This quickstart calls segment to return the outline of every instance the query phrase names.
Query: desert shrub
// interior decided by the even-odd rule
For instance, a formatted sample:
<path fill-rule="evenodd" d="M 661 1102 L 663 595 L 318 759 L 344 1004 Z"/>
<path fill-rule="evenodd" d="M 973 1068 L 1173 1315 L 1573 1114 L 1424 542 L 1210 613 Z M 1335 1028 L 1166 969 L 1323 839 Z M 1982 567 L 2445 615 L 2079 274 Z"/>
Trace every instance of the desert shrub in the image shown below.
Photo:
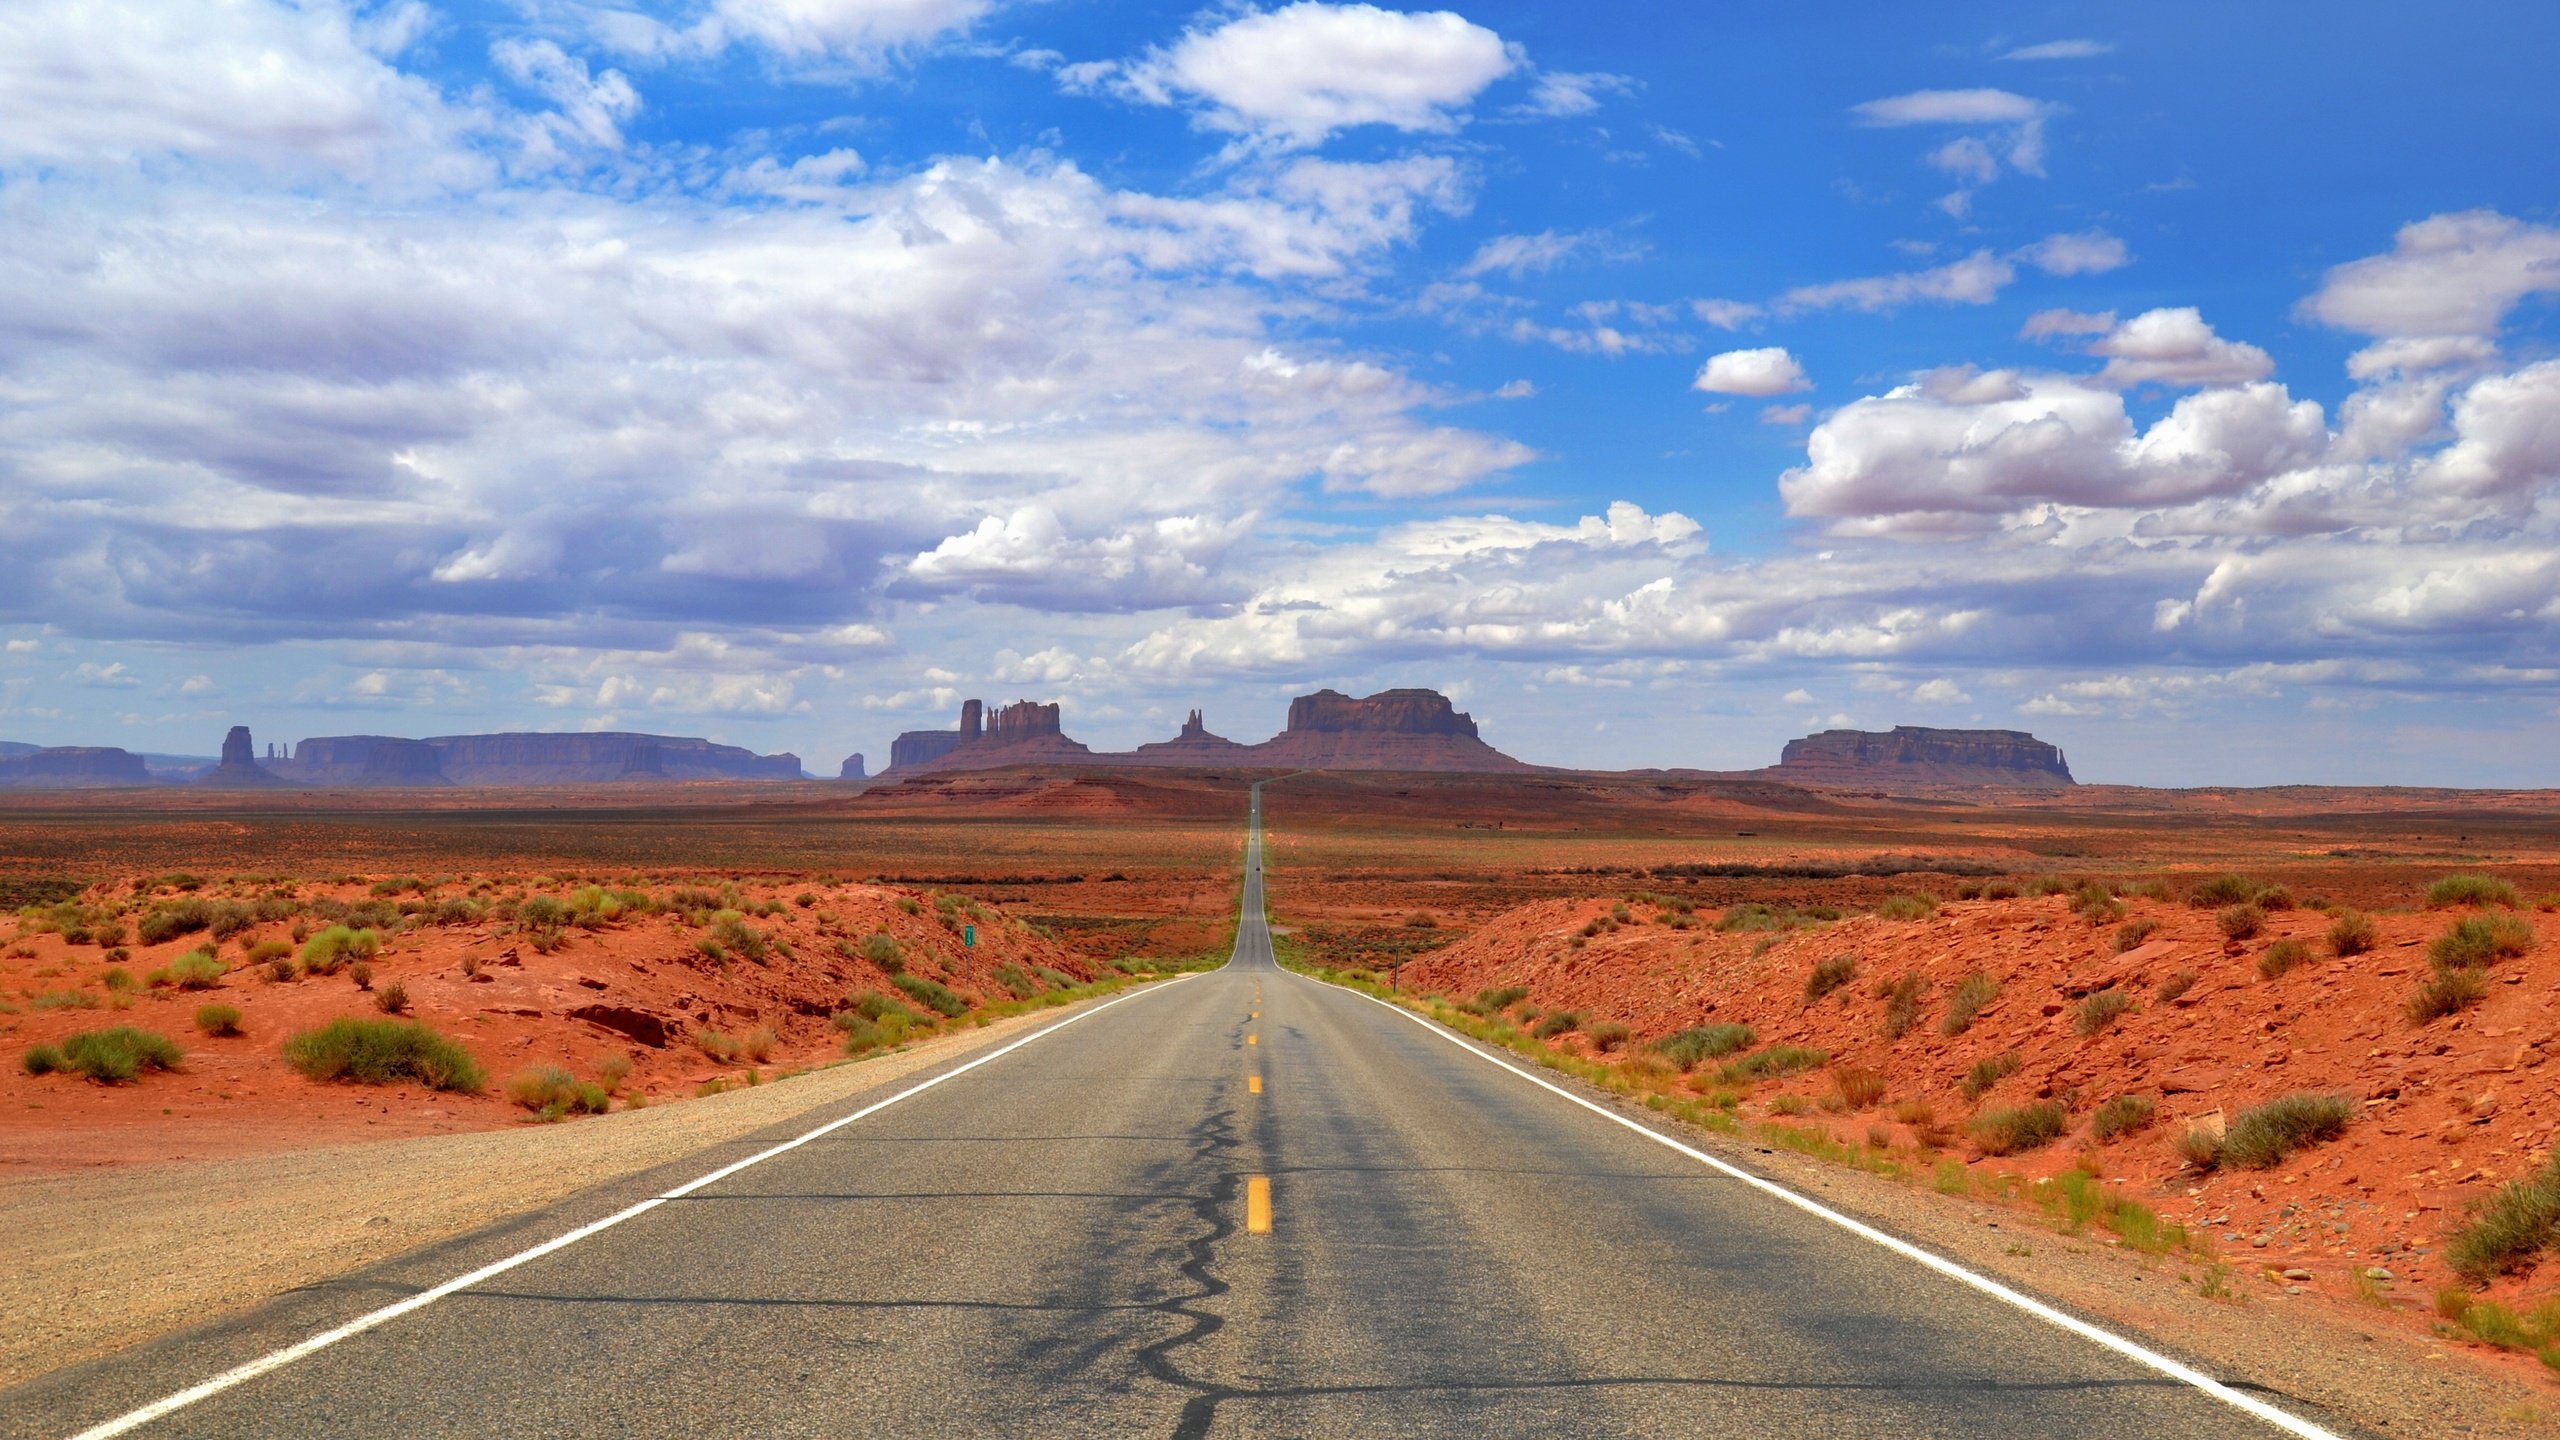
<path fill-rule="evenodd" d="M 2188 1165 L 2201 1172 L 2213 1171 L 2222 1162 L 2223 1138 L 2203 1126 L 2192 1126 L 2179 1134 L 2172 1146 L 2173 1151 Z"/>
<path fill-rule="evenodd" d="M 196 950 L 173 959 L 168 966 L 151 977 L 154 984 L 164 983 L 186 991 L 200 991 L 218 986 L 228 967 L 209 950 Z"/>
<path fill-rule="evenodd" d="M 715 1029 L 706 1028 L 696 1031 L 692 1038 L 697 1048 L 707 1057 L 718 1063 L 725 1064 L 735 1063 L 740 1058 L 741 1048 L 739 1041 L 725 1032 Z"/>
<path fill-rule="evenodd" d="M 2276 1099 L 2242 1112 L 2231 1121 L 2223 1140 L 2222 1159 L 2228 1163 L 2263 1169 L 2275 1166 L 2295 1150 L 2342 1134 L 2355 1112 L 2354 1103 L 2344 1095 L 2301 1092 Z"/>
<path fill-rule="evenodd" d="M 880 1002 L 875 1006 L 866 1006 L 858 999 L 855 1007 L 835 1013 L 830 1020 L 843 1035 L 845 1054 L 857 1056 L 874 1049 L 893 1048 L 907 1039 L 917 1018 L 914 1012 L 884 997 L 873 995 L 861 999 Z"/>
<path fill-rule="evenodd" d="M 2326 940 L 2333 954 L 2340 957 L 2347 957 L 2371 951 L 2378 942 L 2378 928 L 2368 916 L 2356 911 L 2341 911 L 2334 916 L 2326 933 Z"/>
<path fill-rule="evenodd" d="M 123 993 L 132 991 L 138 983 L 130 971 L 119 965 L 110 965 L 100 975 L 100 982 L 104 988 L 113 993 Z"/>
<path fill-rule="evenodd" d="M 1567 1010 L 1559 1010 L 1550 1013 L 1537 1023 L 1532 1032 L 1539 1039 L 1551 1039 L 1578 1029 L 1582 1022 L 1578 1012 Z"/>
<path fill-rule="evenodd" d="M 1585 1038 L 1595 1050 L 1606 1052 L 1614 1050 L 1623 1045 L 1631 1034 L 1630 1028 L 1622 1023 L 1611 1021 L 1602 1021 L 1586 1026 L 1584 1032 Z"/>
<path fill-rule="evenodd" d="M 155 945 L 210 927 L 213 907 L 201 898 L 188 897 L 152 908 L 137 921 L 136 932 L 141 943 Z"/>
<path fill-rule="evenodd" d="M 110 919 L 95 924 L 90 929 L 91 942 L 101 947 L 117 947 L 122 945 L 126 937 L 124 927 L 120 922 Z"/>
<path fill-rule="evenodd" d="M 374 1003 L 377 1009 L 385 1014 L 396 1015 L 404 1013 L 410 1003 L 404 984 L 394 983 L 385 987 L 374 995 Z"/>
<path fill-rule="evenodd" d="M 2533 936 L 2529 923 L 2520 917 L 2506 914 L 2486 914 L 2466 917 L 2456 922 L 2430 944 L 2429 957 L 2438 969 L 2486 967 L 2497 960 L 2523 955 L 2530 948 Z"/>
<path fill-rule="evenodd" d="M 2304 941 L 2294 938 L 2285 938 L 2277 941 L 2259 956 L 2255 966 L 2263 979 L 2274 980 L 2307 962 L 2310 958 L 2309 948 Z"/>
<path fill-rule="evenodd" d="M 270 939 L 261 939 L 251 943 L 244 952 L 244 959 L 252 966 L 270 965 L 293 954 L 293 946 L 285 941 Z"/>
<path fill-rule="evenodd" d="M 411 1080 L 439 1091 L 478 1091 L 486 1082 L 480 1066 L 464 1048 L 419 1021 L 342 1017 L 314 1030 L 297 1033 L 286 1041 L 283 1055 L 293 1068 L 313 1080 L 346 1080 L 376 1085 Z"/>
<path fill-rule="evenodd" d="M 2003 879 L 1997 879 L 1986 882 L 1982 887 L 1982 898 L 1988 900 L 2006 900 L 2019 898 L 2022 893 L 2021 887 L 2017 883 Z"/>
<path fill-rule="evenodd" d="M 2119 953 L 2129 951 L 2143 944 L 2158 927 L 2158 921 L 2147 918 L 2128 921 L 2119 927 L 2114 938 L 2114 948 Z"/>
<path fill-rule="evenodd" d="M 1828 1052 L 1816 1048 L 1781 1045 L 1740 1057 L 1720 1068 L 1719 1077 L 1729 1083 L 1745 1083 L 1783 1077 L 1819 1067 L 1828 1062 Z"/>
<path fill-rule="evenodd" d="M 2021 1060 L 2016 1051 L 2010 1051 L 1976 1061 L 1968 1070 L 1960 1083 L 1960 1089 L 1968 1100 L 1977 1100 L 2003 1080 L 2016 1073 L 2021 1067 Z"/>
<path fill-rule="evenodd" d="M 2480 874 L 2455 874 L 2438 879 L 2428 889 L 2425 900 L 2430 908 L 2498 906 L 2514 910 L 2519 904 L 2519 895 L 2515 886 L 2508 881 Z"/>
<path fill-rule="evenodd" d="M 2253 896 L 2250 902 L 2265 912 L 2280 912 L 2293 910 L 2298 903 L 2288 888 L 2279 885 L 2266 887 Z"/>
<path fill-rule="evenodd" d="M 194 1020 L 197 1030 L 208 1036 L 231 1036 L 241 1033 L 241 1012 L 234 1006 L 217 1003 L 201 1006 L 195 1011 Z"/>
<path fill-rule="evenodd" d="M 1730 907 L 1719 917 L 1714 928 L 1723 932 L 1771 932 L 1791 930 L 1819 922 L 1827 922 L 1839 919 L 1839 911 L 1830 907 L 1776 908 L 1756 902 L 1743 902 Z"/>
<path fill-rule="evenodd" d="M 627 1079 L 633 1067 L 629 1058 L 619 1054 L 609 1054 L 599 1061 L 596 1067 L 598 1081 L 609 1091 L 619 1090 Z"/>
<path fill-rule="evenodd" d="M 2171 889 L 2164 879 L 2153 877 L 2143 880 L 2124 884 L 2118 893 L 2164 902 L 2172 899 Z"/>
<path fill-rule="evenodd" d="M 32 1008 L 39 1011 L 70 1008 L 87 1009 L 99 1008 L 98 998 L 81 990 L 55 990 L 37 993 L 28 1001 Z M 167 970 L 151 972 L 150 981 L 155 986 L 169 983 Z"/>
<path fill-rule="evenodd" d="M 372 987 L 373 971 L 369 961 L 357 960 L 347 967 L 350 978 L 357 988 L 362 991 L 370 991 Z"/>
<path fill-rule="evenodd" d="M 2136 1095 L 2122 1095 L 2101 1104 L 2092 1116 L 2091 1138 L 2102 1143 L 2147 1127 L 2155 1116 L 2155 1103 L 2149 1098 Z"/>
<path fill-rule="evenodd" d="M 2205 881 L 2189 892 L 2188 902 L 2191 907 L 2199 909 L 2215 909 L 2244 903 L 2254 898 L 2262 888 L 2253 881 L 2235 874 L 2226 874 Z"/>
<path fill-rule="evenodd" d="M 2181 969 L 2164 978 L 2155 990 L 2155 1000 L 2161 1004 L 2171 1003 L 2188 992 L 2199 979 L 2198 973 L 2191 969 Z"/>
<path fill-rule="evenodd" d="M 579 1081 L 566 1070 L 555 1066 L 540 1066 L 521 1071 L 506 1083 L 507 1099 L 523 1108 L 538 1113 L 544 1120 L 556 1120 L 570 1113 L 604 1113 L 610 1106 L 606 1087 L 596 1083 Z"/>
<path fill-rule="evenodd" d="M 860 948 L 860 956 L 886 973 L 894 976 L 903 972 L 904 962 L 901 946 L 894 936 L 885 930 L 878 930 L 864 940 Z"/>
<path fill-rule="evenodd" d="M 129 1083 L 146 1070 L 175 1070 L 183 1055 L 179 1047 L 165 1036 L 126 1025 L 70 1034 L 53 1045 L 37 1046 L 28 1051 L 21 1062 L 30 1075 L 57 1070 L 72 1072 L 103 1084 Z"/>
<path fill-rule="evenodd" d="M 714 914 L 706 937 L 708 941 L 759 965 L 767 963 L 769 941 L 763 933 L 746 924 L 742 912 L 728 910 Z"/>
<path fill-rule="evenodd" d="M 516 909 L 516 920 L 521 927 L 532 930 L 558 929 L 572 918 L 571 906 L 551 896 L 536 896 L 522 902 Z"/>
<path fill-rule="evenodd" d="M 1818 963 L 1808 975 L 1803 988 L 1803 996 L 1806 1003 L 1811 1004 L 1819 1001 L 1848 983 L 1854 977 L 1857 965 L 1856 956 L 1844 954 L 1834 956 Z"/>
<path fill-rule="evenodd" d="M 1477 1008 L 1489 1014 L 1502 1011 L 1526 998 L 1529 992 L 1527 986 L 1490 987 L 1480 991 L 1474 1001 Z"/>
<path fill-rule="evenodd" d="M 1879 987 L 1878 995 L 1886 1003 L 1881 1032 L 1888 1039 L 1898 1040 L 1908 1032 L 1916 1022 L 1927 983 L 1916 973 L 1907 973 Z"/>
<path fill-rule="evenodd" d="M 2520 1266 L 2538 1252 L 2560 1245 L 2560 1157 L 2556 1157 L 2537 1171 L 2509 1182 L 2473 1206 L 2465 1223 L 2450 1236 L 2445 1253 L 2448 1264 L 2458 1275 L 2479 1284 Z"/>
<path fill-rule="evenodd" d="M 344 925 L 333 924 L 313 934 L 302 946 L 300 962 L 305 973 L 329 976 L 351 961 L 370 958 L 380 950 L 380 935 L 372 929 L 352 929 Z"/>
<path fill-rule="evenodd" d="M 2476 966 L 2438 970 L 2416 988 L 2406 1005 L 2406 1014 L 2410 1025 L 2421 1026 L 2479 1004 L 2487 994 L 2486 972 Z"/>
<path fill-rule="evenodd" d="M 2062 1106 L 2049 1100 L 2021 1106 L 1980 1112 L 1967 1123 L 1967 1132 L 1986 1155 L 2005 1156 L 2038 1148 L 2061 1136 L 2068 1129 L 2068 1117 Z"/>
<path fill-rule="evenodd" d="M 1878 907 L 1876 913 L 1885 920 L 1906 921 L 1925 919 L 1932 915 L 1938 906 L 1936 897 L 1926 892 L 1915 892 L 1888 896 Z"/>
<path fill-rule="evenodd" d="M 2133 1008 L 2133 1001 L 2123 992 L 2111 987 L 2090 994 L 2083 998 L 2074 1011 L 2074 1029 L 2080 1035 L 2093 1036 L 2107 1029 L 2119 1018 Z"/>
<path fill-rule="evenodd" d="M 1006 964 L 995 967 L 992 972 L 993 978 L 1017 999 L 1030 999 L 1042 993 L 1043 987 L 1028 974 L 1016 966 Z"/>
<path fill-rule="evenodd" d="M 2242 941 L 2255 937 L 2264 926 L 2264 912 L 2257 904 L 2244 902 L 2220 909 L 2216 914 L 2217 926 L 2229 940 Z"/>
<path fill-rule="evenodd" d="M 2101 882 L 2091 880 L 2084 882 L 2071 893 L 2070 909 L 2093 926 L 2102 926 L 2122 920 L 2127 908 L 2116 898 L 2112 889 Z"/>
<path fill-rule="evenodd" d="M 1998 983 L 1986 974 L 1976 971 L 1958 982 L 1950 994 L 1946 1011 L 1939 1026 L 1943 1035 L 1952 1036 L 1965 1033 L 1980 1013 L 1999 993 Z"/>
<path fill-rule="evenodd" d="M 1770 1115 L 1790 1117 L 1808 1114 L 1813 1110 L 1812 1104 L 1806 1097 L 1792 1094 L 1783 1094 L 1772 1097 L 1767 1103 L 1767 1110 Z"/>
<path fill-rule="evenodd" d="M 1833 1072 L 1834 1087 L 1844 1105 L 1851 1110 L 1861 1110 L 1871 1107 L 1882 1099 L 1888 1087 L 1887 1078 L 1878 1071 L 1857 1067 L 1842 1067 Z"/>
<path fill-rule="evenodd" d="M 1723 1023 L 1682 1029 L 1654 1043 L 1654 1049 L 1684 1072 L 1707 1060 L 1719 1059 L 1745 1049 L 1754 1042 L 1755 1033 L 1750 1026 L 1736 1023 Z"/>
<path fill-rule="evenodd" d="M 892 976 L 892 983 L 905 994 L 946 1018 L 957 1018 L 970 1008 L 964 999 L 941 983 L 924 977 L 908 974 Z"/>

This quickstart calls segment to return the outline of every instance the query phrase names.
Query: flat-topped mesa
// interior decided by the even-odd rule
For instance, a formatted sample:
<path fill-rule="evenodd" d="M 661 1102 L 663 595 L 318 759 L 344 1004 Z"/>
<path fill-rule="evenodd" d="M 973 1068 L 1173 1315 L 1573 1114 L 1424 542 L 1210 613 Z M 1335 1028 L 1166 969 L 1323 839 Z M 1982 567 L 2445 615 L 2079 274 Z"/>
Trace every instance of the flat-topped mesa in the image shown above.
<path fill-rule="evenodd" d="M 1061 735 L 1061 705 L 1054 702 L 1044 704 L 1019 700 L 988 717 L 986 732 L 979 743 L 986 745 L 1017 745 L 1044 737 Z"/>
<path fill-rule="evenodd" d="M 543 785 L 601 783 L 619 780 L 708 780 L 725 779 L 798 780 L 802 773 L 798 756 L 788 752 L 766 755 L 704 739 L 619 732 L 570 733 L 517 732 L 433 737 L 422 742 L 435 750 L 444 776 L 461 785 Z"/>
<path fill-rule="evenodd" d="M 1830 730 L 1787 743 L 1779 764 L 1762 773 L 1774 779 L 1830 784 L 1993 785 L 2034 788 L 2059 788 L 2075 784 L 2062 751 L 2024 731 L 1943 729 L 1899 725 L 1888 733 Z"/>
<path fill-rule="evenodd" d="M 793 780 L 800 778 L 799 758 L 789 753 L 766 755 L 698 738 L 615 732 L 579 733 L 515 732 L 420 739 L 371 735 L 311 737 L 297 743 L 288 757 L 272 762 L 274 774 L 293 783 L 337 787 L 548 786 L 635 781 L 740 779 Z"/>
<path fill-rule="evenodd" d="M 222 748 L 219 763 L 194 782 L 202 787 L 231 789 L 275 787 L 289 783 L 261 766 L 257 760 L 249 726 L 235 725 L 228 730 Z"/>
<path fill-rule="evenodd" d="M 1292 700 L 1285 732 L 1357 732 L 1478 737 L 1477 728 L 1470 715 L 1455 710 L 1452 702 L 1435 690 L 1393 689 L 1357 699 L 1327 688 Z"/>
<path fill-rule="evenodd" d="M 1395 689 L 1356 699 L 1328 689 L 1293 699 L 1284 733 L 1249 750 L 1253 763 L 1323 769 L 1453 771 L 1511 771 L 1531 768 L 1482 742 L 1473 719 L 1435 690 Z"/>
<path fill-rule="evenodd" d="M 856 752 L 844 759 L 840 767 L 839 780 L 862 780 L 867 778 L 864 753 Z"/>
<path fill-rule="evenodd" d="M 142 756 L 117 747 L 69 746 L 65 747 L 10 746 L 0 757 L 0 787 L 39 789 L 92 788 L 150 784 L 154 781 Z"/>
<path fill-rule="evenodd" d="M 384 736 L 310 737 L 299 742 L 288 756 L 266 762 L 278 776 L 298 783 L 329 786 L 447 786 L 452 783 L 442 770 L 440 754 L 434 746 L 421 740 Z"/>

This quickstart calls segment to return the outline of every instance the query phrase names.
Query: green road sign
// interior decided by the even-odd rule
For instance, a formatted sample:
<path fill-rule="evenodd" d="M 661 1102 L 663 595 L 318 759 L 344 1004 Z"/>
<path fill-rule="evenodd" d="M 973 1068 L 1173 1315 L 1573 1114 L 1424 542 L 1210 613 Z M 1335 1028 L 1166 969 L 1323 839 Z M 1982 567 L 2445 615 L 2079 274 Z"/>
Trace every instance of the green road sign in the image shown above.
<path fill-rule="evenodd" d="M 974 948 L 975 936 L 974 924 L 963 926 L 964 947 Z"/>

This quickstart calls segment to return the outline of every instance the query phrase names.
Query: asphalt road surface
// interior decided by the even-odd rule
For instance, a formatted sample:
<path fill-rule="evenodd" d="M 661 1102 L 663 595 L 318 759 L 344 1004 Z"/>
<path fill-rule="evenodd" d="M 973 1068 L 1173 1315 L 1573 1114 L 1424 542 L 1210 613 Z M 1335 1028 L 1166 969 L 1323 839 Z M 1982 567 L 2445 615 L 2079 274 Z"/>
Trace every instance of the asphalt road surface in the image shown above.
<path fill-rule="evenodd" d="M 840 1121 L 826 1134 L 281 1364 L 273 1352 L 645 1201 L 760 1148 L 740 1146 L 278 1302 L 242 1321 L 176 1337 L 0 1395 L 0 1433 L 65 1435 L 132 1412 L 262 1355 L 270 1368 L 134 1426 L 150 1436 L 1703 1436 L 2215 1436 L 2283 1433 L 2202 1389 L 1871 1241 L 1490 1062 L 1387 1006 L 1277 969 L 1264 923 L 1258 837 L 1250 847 L 1239 940 L 1223 970 L 1139 990 L 863 1117 L 803 1116 L 760 1146 Z"/>

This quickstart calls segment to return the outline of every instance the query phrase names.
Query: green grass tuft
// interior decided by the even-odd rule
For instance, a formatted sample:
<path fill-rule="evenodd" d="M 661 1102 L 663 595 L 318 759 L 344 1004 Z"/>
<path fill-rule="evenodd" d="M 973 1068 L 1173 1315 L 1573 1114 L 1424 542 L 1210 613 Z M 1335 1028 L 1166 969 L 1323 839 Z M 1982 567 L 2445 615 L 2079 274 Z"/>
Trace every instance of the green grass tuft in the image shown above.
<path fill-rule="evenodd" d="M 201 1033 L 212 1037 L 233 1036 L 241 1033 L 241 1013 L 236 1006 L 216 1003 L 199 1007 L 194 1016 L 194 1023 Z"/>
<path fill-rule="evenodd" d="M 1722 1058 L 1748 1048 L 1756 1037 L 1751 1026 L 1735 1023 L 1725 1023 L 1683 1029 L 1655 1042 L 1653 1048 L 1685 1073 L 1704 1061 Z"/>
<path fill-rule="evenodd" d="M 2232 1120 L 2223 1139 L 2220 1158 L 2227 1163 L 2263 1169 L 2274 1167 L 2297 1149 L 2336 1137 L 2343 1132 L 2355 1113 L 2354 1103 L 2344 1095 L 2301 1092 L 2276 1099 L 2244 1111 Z"/>
<path fill-rule="evenodd" d="M 1843 954 L 1833 956 L 1818 963 L 1808 975 L 1803 988 L 1803 996 L 1806 1003 L 1811 1004 L 1819 1001 L 1848 983 L 1855 975 L 1858 960 L 1852 955 Z"/>
<path fill-rule="evenodd" d="M 2506 880 L 2479 874 L 2456 874 L 2441 878 L 2430 886 L 2425 897 L 2429 908 L 2474 907 L 2498 906 L 2513 910 L 2519 906 L 2520 900 L 2516 887 Z"/>
<path fill-rule="evenodd" d="M 1999 993 L 1999 984 L 1985 973 L 1975 972 L 1962 979 L 1950 993 L 1947 1010 L 1940 1024 L 1941 1034 L 1948 1036 L 1960 1035 L 1969 1029 L 1979 1014 Z"/>
<path fill-rule="evenodd" d="M 2074 1014 L 2074 1030 L 2082 1036 L 2094 1036 L 2111 1027 L 2116 1020 L 2134 1008 L 2132 998 L 2121 991 L 2110 987 L 2087 995 L 2076 1008 Z"/>
<path fill-rule="evenodd" d="M 2155 1103 L 2147 1097 L 2135 1095 L 2123 1095 L 2103 1103 L 2093 1114 L 2091 1132 L 2093 1139 L 2102 1143 L 2147 1127 L 2155 1116 Z"/>
<path fill-rule="evenodd" d="M 1969 1120 L 1966 1130 L 1986 1155 L 2004 1156 L 2038 1148 L 2060 1137 L 2069 1127 L 2068 1116 L 2061 1105 L 2047 1100 L 2018 1107 L 1986 1111 Z"/>
<path fill-rule="evenodd" d="M 122 1084 L 135 1080 L 145 1070 L 175 1070 L 184 1052 L 169 1038 L 130 1026 L 117 1026 L 70 1034 L 54 1044 L 33 1047 L 22 1058 L 22 1066 L 32 1075 L 64 1070 L 104 1084 Z"/>
<path fill-rule="evenodd" d="M 2466 1223 L 2449 1237 L 2446 1249 L 2447 1264 L 2458 1274 L 2475 1283 L 2485 1283 L 2497 1275 L 2519 1268 L 2539 1252 L 2560 1246 L 2560 1157 L 2556 1157 L 2537 1171 L 2509 1182 L 2474 1206 Z"/>
<path fill-rule="evenodd" d="M 2378 929 L 2372 920 L 2361 912 L 2341 911 L 2334 915 L 2326 933 L 2326 940 L 2333 955 L 2343 958 L 2371 951 L 2379 941 Z"/>
<path fill-rule="evenodd" d="M 1960 1090 L 1968 1100 L 1977 1100 L 2000 1082 L 2019 1071 L 2022 1062 L 2017 1052 L 2010 1051 L 1976 1061 L 1960 1082 Z"/>
<path fill-rule="evenodd" d="M 967 1012 L 970 1007 L 962 997 L 941 983 L 918 975 L 900 974 L 891 977 L 894 985 L 910 997 L 946 1018 L 956 1018 Z"/>
<path fill-rule="evenodd" d="M 476 1092 L 485 1086 L 485 1073 L 469 1053 L 453 1041 L 420 1022 L 342 1017 L 314 1030 L 297 1033 L 285 1042 L 284 1057 L 297 1071 L 314 1080 L 344 1080 L 373 1085 L 412 1081 L 440 1091 Z"/>

